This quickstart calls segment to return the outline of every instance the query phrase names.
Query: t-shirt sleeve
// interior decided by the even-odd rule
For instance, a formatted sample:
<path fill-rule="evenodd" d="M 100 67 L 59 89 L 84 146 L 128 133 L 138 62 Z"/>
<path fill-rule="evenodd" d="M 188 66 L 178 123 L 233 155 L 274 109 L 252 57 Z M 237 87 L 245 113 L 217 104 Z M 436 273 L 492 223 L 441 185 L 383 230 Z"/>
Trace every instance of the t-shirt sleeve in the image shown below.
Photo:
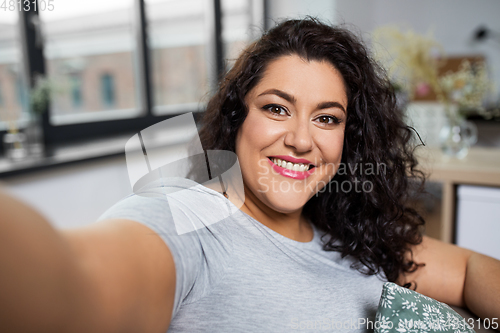
<path fill-rule="evenodd" d="M 203 249 L 203 245 L 198 232 L 192 232 L 179 235 L 175 227 L 169 207 L 168 200 L 164 197 L 147 197 L 136 195 L 131 195 L 113 206 L 104 213 L 99 219 L 99 221 L 118 218 L 136 221 L 143 224 L 151 229 L 159 235 L 164 241 L 170 250 L 174 260 L 176 271 L 176 285 L 174 306 L 172 319 L 178 311 L 183 301 L 196 289 L 207 289 L 204 287 L 193 289 L 195 283 L 201 285 L 208 284 L 202 278 L 207 275 L 204 256 L 206 255 L 207 251 Z M 208 249 L 208 253 L 212 252 Z M 205 247 L 210 247 L 205 244 Z"/>

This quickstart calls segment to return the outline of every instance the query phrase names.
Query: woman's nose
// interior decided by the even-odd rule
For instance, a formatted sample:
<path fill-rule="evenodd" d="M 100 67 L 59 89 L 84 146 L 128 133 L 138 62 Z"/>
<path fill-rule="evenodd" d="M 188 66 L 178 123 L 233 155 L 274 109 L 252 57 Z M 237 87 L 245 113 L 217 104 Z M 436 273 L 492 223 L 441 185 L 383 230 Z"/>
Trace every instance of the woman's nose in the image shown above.
<path fill-rule="evenodd" d="M 294 147 L 297 152 L 306 152 L 312 150 L 313 146 L 313 139 L 310 131 L 309 122 L 297 121 L 296 122 L 290 123 L 284 141 L 285 145 L 289 146 Z"/>

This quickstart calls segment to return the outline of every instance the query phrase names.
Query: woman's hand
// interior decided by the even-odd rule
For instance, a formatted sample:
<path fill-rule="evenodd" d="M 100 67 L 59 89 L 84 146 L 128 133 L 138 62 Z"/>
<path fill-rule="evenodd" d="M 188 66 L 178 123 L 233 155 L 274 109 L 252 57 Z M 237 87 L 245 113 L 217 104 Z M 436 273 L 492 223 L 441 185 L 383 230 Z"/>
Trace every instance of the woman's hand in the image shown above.
<path fill-rule="evenodd" d="M 133 221 L 115 220 L 99 222 L 77 230 L 57 231 L 41 216 L 34 210 L 0 191 L 0 307 L 0 327 L 7 332 L 165 332 L 168 327 L 173 306 L 175 290 L 175 269 L 173 259 L 168 248 L 158 235 L 143 225 Z"/>
<path fill-rule="evenodd" d="M 416 291 L 450 305 L 467 307 L 481 318 L 500 318 L 500 261 L 487 256 L 424 236 L 422 243 L 413 248 L 413 260 L 417 263 L 425 263 L 425 267 L 420 267 L 416 272 L 400 276 L 399 283 L 415 282 L 417 287 Z"/>

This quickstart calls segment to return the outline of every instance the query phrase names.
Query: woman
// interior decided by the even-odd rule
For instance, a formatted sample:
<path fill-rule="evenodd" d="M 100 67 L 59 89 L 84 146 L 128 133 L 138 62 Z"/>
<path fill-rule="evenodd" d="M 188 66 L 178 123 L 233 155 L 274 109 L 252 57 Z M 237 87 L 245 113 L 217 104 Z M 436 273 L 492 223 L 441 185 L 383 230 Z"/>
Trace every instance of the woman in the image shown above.
<path fill-rule="evenodd" d="M 307 321 L 326 320 L 330 322 L 373 318 L 384 280 L 395 281 L 449 304 L 468 307 L 482 317 L 498 317 L 500 263 L 494 259 L 421 236 L 422 218 L 406 205 L 410 191 L 420 177 L 410 142 L 413 134 L 403 123 L 388 83 L 356 38 L 345 30 L 324 25 L 312 19 L 283 22 L 246 49 L 221 83 L 219 90 L 209 102 L 201 135 L 204 148 L 235 151 L 238 157 L 245 187 L 245 201 L 241 209 L 224 220 L 182 235 L 177 235 L 165 197 L 130 196 L 106 212 L 99 223 L 74 231 L 55 231 L 32 210 L 6 196 L 1 199 L 0 259 L 4 273 L 0 277 L 3 304 L 10 304 L 0 315 L 1 325 L 11 331 L 89 332 L 163 332 L 168 329 L 177 332 L 291 331 Z M 190 222 L 203 223 L 205 213 L 214 209 L 209 202 L 187 200 L 185 213 Z M 206 188 L 206 196 L 225 200 L 223 195 Z M 152 186 L 147 191 L 160 193 L 164 188 Z"/>

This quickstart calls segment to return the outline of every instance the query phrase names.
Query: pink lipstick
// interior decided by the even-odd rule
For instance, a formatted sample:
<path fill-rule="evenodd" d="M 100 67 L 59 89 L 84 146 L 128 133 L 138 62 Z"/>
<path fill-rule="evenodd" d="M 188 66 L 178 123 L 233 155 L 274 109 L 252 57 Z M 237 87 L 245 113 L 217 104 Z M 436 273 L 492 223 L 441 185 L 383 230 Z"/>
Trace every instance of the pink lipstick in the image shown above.
<path fill-rule="evenodd" d="M 279 174 L 292 179 L 302 180 L 310 176 L 314 172 L 315 166 L 311 164 L 311 162 L 305 159 L 300 159 L 291 157 L 291 156 L 278 155 L 276 156 L 269 156 L 268 161 L 271 165 L 274 171 L 275 171 Z M 300 163 L 306 165 L 312 165 L 313 168 L 301 171 L 297 170 L 298 171 L 288 169 L 280 166 L 274 163 L 271 159 L 278 159 L 296 164 Z"/>

